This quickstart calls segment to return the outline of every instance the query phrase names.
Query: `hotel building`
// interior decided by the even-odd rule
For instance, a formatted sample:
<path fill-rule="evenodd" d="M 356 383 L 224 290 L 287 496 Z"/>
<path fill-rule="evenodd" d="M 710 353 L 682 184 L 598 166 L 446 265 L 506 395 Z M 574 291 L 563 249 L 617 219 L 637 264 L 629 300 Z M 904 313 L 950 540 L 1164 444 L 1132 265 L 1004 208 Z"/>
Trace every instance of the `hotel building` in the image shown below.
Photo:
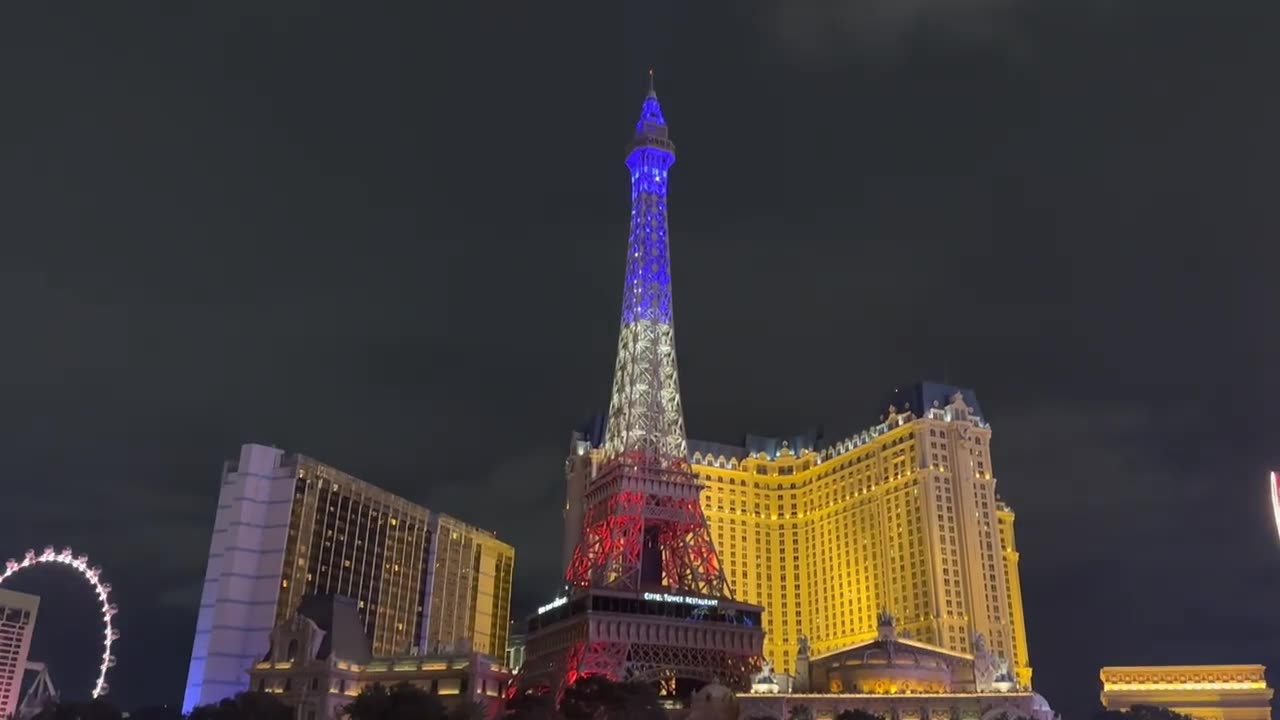
<path fill-rule="evenodd" d="M 923 383 L 892 393 L 876 426 L 828 442 L 814 434 L 789 439 L 750 437 L 740 446 L 690 441 L 691 464 L 704 483 L 701 501 L 728 579 L 738 600 L 765 607 L 765 656 L 780 672 L 792 676 L 802 635 L 817 656 L 876 639 L 878 614 L 884 610 L 896 616 L 899 636 L 960 653 L 972 653 L 974 636 L 981 634 L 999 668 L 1024 689 L 1031 684 L 1012 509 L 998 499 L 990 449 L 992 434 L 973 391 L 934 383 Z M 599 423 L 576 432 L 567 464 L 566 548 L 581 528 L 581 489 L 599 461 Z"/>
<path fill-rule="evenodd" d="M 304 595 L 337 594 L 353 599 L 373 653 L 380 656 L 406 655 L 457 645 L 466 637 L 475 651 L 498 656 L 504 652 L 514 550 L 490 533 L 441 515 L 310 458 L 271 447 L 249 444 L 224 468 L 182 711 L 248 690 L 248 670 L 266 654 L 271 630 L 292 616 Z"/>
<path fill-rule="evenodd" d="M 0 717 L 5 718 L 13 717 L 19 703 L 23 679 L 40 600 L 38 596 L 0 589 Z"/>
<path fill-rule="evenodd" d="M 1108 710 L 1124 711 L 1138 705 L 1161 707 L 1200 720 L 1271 720 L 1271 703 L 1274 691 L 1267 686 L 1264 665 L 1190 665 L 1186 666 L 1115 666 L 1102 668 L 1099 675 L 1102 683 L 1101 703 Z"/>
<path fill-rule="evenodd" d="M 510 601 L 514 560 L 514 549 L 491 534 L 445 515 L 434 514 L 430 526 L 432 541 L 429 579 L 430 601 L 422 649 L 431 652 L 451 652 L 474 651 L 501 658 L 507 650 L 510 616 Z"/>

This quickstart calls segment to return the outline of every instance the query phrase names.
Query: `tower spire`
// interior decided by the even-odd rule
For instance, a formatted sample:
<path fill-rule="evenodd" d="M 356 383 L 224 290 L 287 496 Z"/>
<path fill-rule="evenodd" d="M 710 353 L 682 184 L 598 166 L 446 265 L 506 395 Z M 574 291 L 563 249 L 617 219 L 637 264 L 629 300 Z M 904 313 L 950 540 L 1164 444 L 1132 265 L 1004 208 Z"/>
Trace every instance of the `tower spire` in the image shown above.
<path fill-rule="evenodd" d="M 763 643 L 762 608 L 733 600 L 700 504 L 701 481 L 689 466 L 675 351 L 667 213 L 667 177 L 676 155 L 656 95 L 650 88 L 625 159 L 631 179 L 632 206 L 617 356 L 604 446 L 591 478 L 581 488 L 582 525 L 565 574 L 573 593 L 530 620 L 529 654 L 522 669 L 522 685 L 556 690 L 586 674 L 600 674 L 612 679 L 706 681 L 710 676 L 744 692 L 758 669 Z M 682 617 L 695 622 L 702 629 L 696 642 L 669 629 Z"/>
<path fill-rule="evenodd" d="M 654 71 L 651 67 L 648 72 L 648 92 L 647 97 L 656 98 L 656 94 L 654 82 Z"/>
<path fill-rule="evenodd" d="M 687 447 L 676 366 L 667 217 L 667 173 L 675 161 L 675 152 L 656 95 L 650 92 L 643 101 L 640 118 L 626 158 L 632 184 L 632 210 L 619 342 L 605 444 L 606 457 L 626 455 L 633 460 L 668 468 L 687 468 Z"/>
<path fill-rule="evenodd" d="M 699 503 L 700 481 L 690 470 L 676 358 L 667 213 L 668 172 L 676 157 L 657 98 L 651 93 L 643 101 L 640 118 L 626 157 L 632 185 L 632 207 L 617 356 L 601 466 L 587 487 L 583 536 L 566 573 L 571 584 L 636 590 L 642 587 L 661 587 L 709 597 L 726 597 L 729 591 Z"/>

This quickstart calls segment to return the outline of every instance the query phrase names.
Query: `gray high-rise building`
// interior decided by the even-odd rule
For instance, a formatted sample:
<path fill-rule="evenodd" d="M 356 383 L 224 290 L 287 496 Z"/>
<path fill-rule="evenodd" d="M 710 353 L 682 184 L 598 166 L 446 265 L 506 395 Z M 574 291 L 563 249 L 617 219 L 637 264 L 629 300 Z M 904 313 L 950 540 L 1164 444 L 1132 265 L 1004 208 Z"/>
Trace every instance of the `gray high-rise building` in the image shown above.
<path fill-rule="evenodd" d="M 272 629 L 290 617 L 306 594 L 342 595 L 354 600 L 375 655 L 402 655 L 421 651 L 428 644 L 460 645 L 465 641 L 477 651 L 499 657 L 504 653 L 514 550 L 490 533 L 441 515 L 313 459 L 271 447 L 249 444 L 224 468 L 183 706 L 184 713 L 247 689 L 249 668 L 266 654 Z M 501 633 L 492 631 L 497 616 Z"/>

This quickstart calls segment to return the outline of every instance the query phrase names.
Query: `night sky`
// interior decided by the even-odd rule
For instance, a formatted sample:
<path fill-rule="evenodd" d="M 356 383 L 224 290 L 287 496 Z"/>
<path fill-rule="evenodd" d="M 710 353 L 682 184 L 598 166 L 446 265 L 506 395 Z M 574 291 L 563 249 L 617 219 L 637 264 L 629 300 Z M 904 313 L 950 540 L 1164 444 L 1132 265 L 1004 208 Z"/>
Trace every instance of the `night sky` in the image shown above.
<path fill-rule="evenodd" d="M 77 11 L 36 2 L 0 12 L 0 379 L 0 456 L 6 463 L 0 557 L 67 543 L 103 565 L 123 611 L 112 698 L 126 707 L 181 700 L 221 467 L 245 441 L 285 446 L 500 534 L 517 547 L 515 606 L 525 612 L 557 585 L 565 450 L 571 428 L 607 402 L 618 323 L 629 195 L 623 156 L 651 66 L 679 154 L 672 178 L 671 226 L 681 380 L 690 435 L 702 439 L 874 425 L 893 386 L 926 377 L 975 388 L 992 425 L 999 492 L 1015 508 L 1035 687 L 1073 719 L 1093 711 L 1101 664 L 1259 661 L 1280 669 L 1280 557 L 1263 471 L 1280 463 L 1279 293 L 1280 177 L 1280 3 L 1243 0 L 760 0 L 376 4 L 278 3 L 88 3 Z M 35 649 L 69 696 L 87 693 L 96 628 L 88 594 L 69 578 L 48 571 L 12 583 L 45 595 Z"/>

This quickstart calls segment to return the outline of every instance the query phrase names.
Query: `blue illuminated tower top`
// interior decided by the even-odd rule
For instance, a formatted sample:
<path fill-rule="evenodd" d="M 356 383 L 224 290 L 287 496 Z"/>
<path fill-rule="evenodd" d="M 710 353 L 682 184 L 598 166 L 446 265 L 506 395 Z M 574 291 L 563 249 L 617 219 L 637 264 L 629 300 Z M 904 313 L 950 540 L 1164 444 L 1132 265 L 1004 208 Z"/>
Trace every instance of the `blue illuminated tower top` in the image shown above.
<path fill-rule="evenodd" d="M 675 151 L 653 84 L 653 72 L 625 161 L 631 175 L 632 203 L 620 336 L 605 444 L 606 457 L 626 456 L 635 463 L 671 467 L 687 464 L 687 448 L 676 368 L 667 212 L 668 173 L 675 160 Z"/>
<path fill-rule="evenodd" d="M 628 148 L 626 163 L 631 175 L 632 189 L 631 245 L 624 299 L 623 324 L 642 318 L 667 323 L 672 322 L 667 226 L 667 192 L 668 172 L 675 160 L 675 147 L 668 135 L 668 131 L 653 84 L 653 72 L 649 71 L 649 92 L 643 103 L 635 134 Z"/>

